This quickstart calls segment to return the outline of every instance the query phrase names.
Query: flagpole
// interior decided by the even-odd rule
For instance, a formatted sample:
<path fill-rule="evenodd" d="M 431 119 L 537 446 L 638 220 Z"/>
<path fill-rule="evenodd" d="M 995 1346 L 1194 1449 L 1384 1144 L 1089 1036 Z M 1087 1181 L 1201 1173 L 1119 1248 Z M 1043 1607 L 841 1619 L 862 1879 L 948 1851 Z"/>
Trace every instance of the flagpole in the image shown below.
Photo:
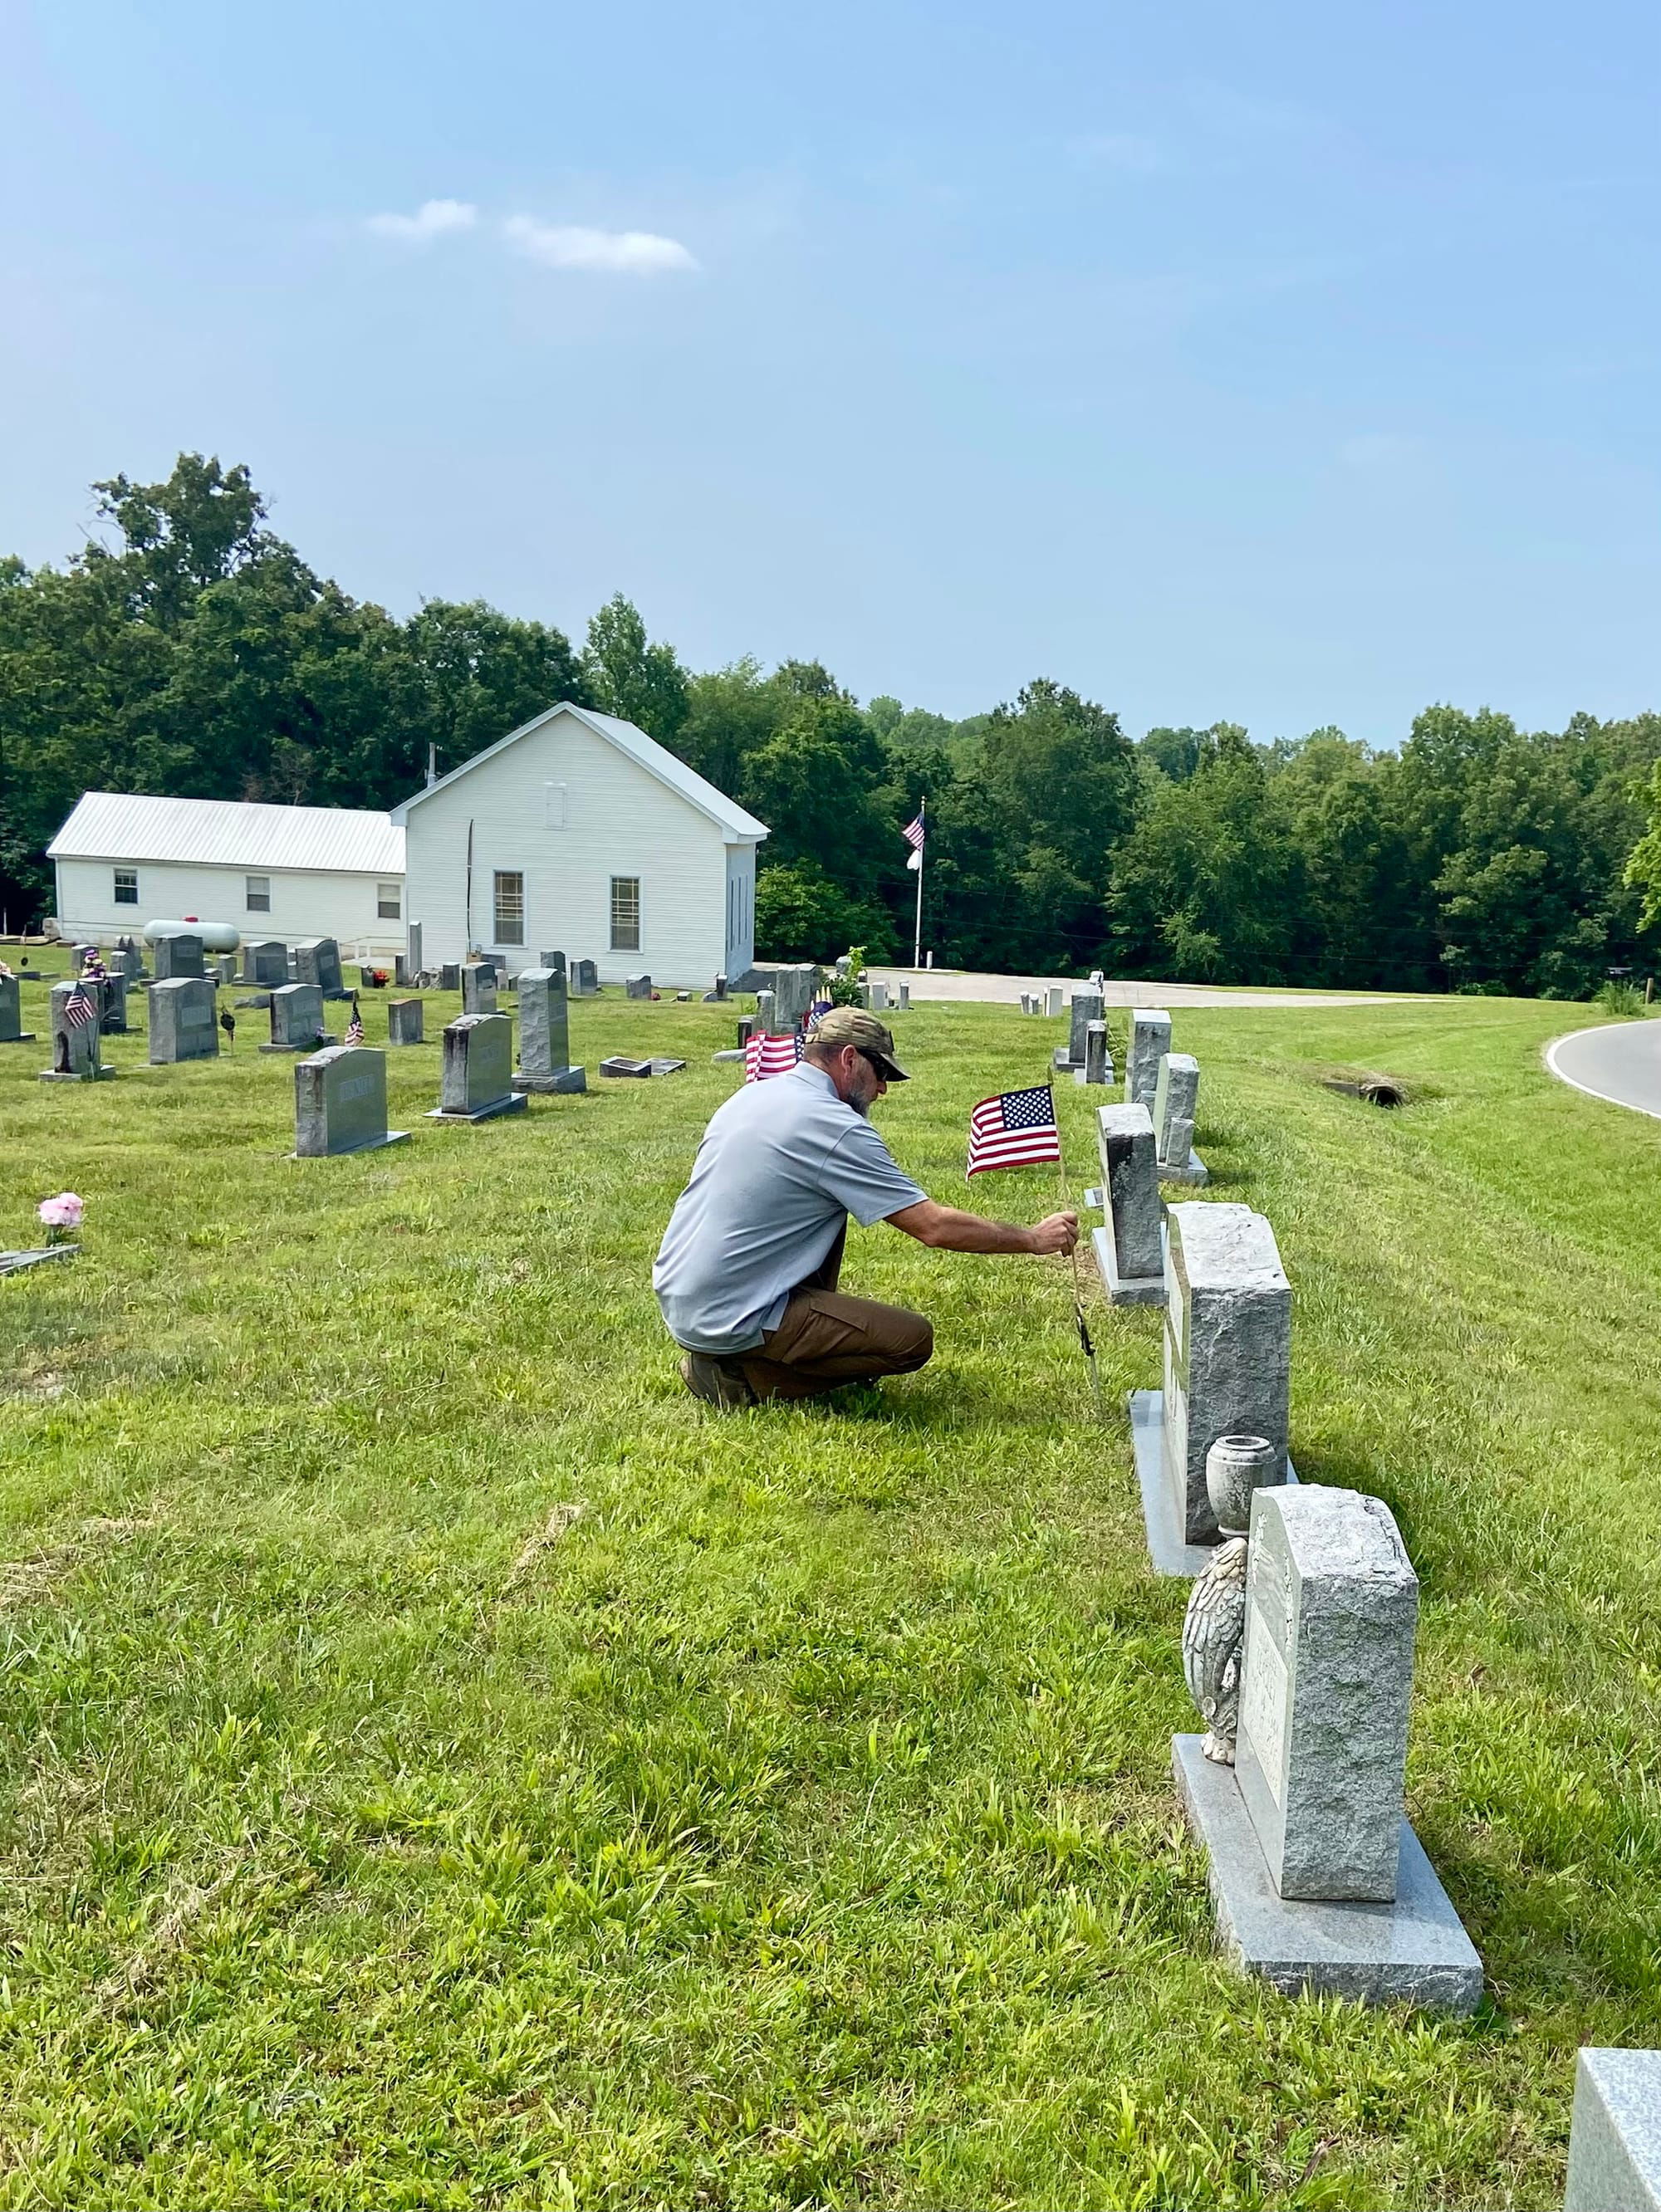
<path fill-rule="evenodd" d="M 924 828 L 924 842 L 916 848 L 917 877 L 914 944 L 914 969 L 921 969 L 921 921 L 923 880 L 924 848 L 926 842 L 926 794 L 920 801 L 918 823 Z"/>

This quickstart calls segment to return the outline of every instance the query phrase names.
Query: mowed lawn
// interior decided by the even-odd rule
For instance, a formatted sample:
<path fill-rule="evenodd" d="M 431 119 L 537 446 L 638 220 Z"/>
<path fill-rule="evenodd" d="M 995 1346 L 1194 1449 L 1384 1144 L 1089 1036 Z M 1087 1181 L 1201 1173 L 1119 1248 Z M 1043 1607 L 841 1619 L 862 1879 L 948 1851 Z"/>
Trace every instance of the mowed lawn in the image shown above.
<path fill-rule="evenodd" d="M 1488 1965 L 1489 2002 L 1465 2024 L 1278 1999 L 1214 1958 L 1202 1865 L 1177 1820 L 1167 1743 L 1193 1723 L 1177 1652 L 1185 1588 L 1147 1571 L 1123 1397 L 1159 1380 L 1158 1316 L 1092 1307 L 1105 1413 L 1095 1417 L 1061 1264 L 934 1255 L 884 1229 L 850 1234 L 847 1284 L 928 1310 L 939 1349 L 922 1375 L 821 1407 L 718 1418 L 684 1395 L 649 1293 L 649 1261 L 707 1114 L 733 1089 L 731 1012 L 606 996 L 573 1010 L 592 1092 L 478 1128 L 435 1125 L 436 1046 L 390 1056 L 398 1150 L 340 1162 L 293 1162 L 292 1064 L 256 1053 L 264 1017 L 245 1013 L 234 1058 L 152 1071 L 140 1035 L 108 1043 L 121 1079 L 96 1089 L 39 1085 L 42 1046 L 0 1048 L 0 1245 L 35 1243 L 35 1202 L 67 1186 L 88 1201 L 84 1255 L 0 1284 L 0 1603 L 5 1652 L 0 1836 L 0 2203 L 77 2206 L 1535 2206 L 1559 2203 L 1577 2044 L 1661 2044 L 1661 1127 L 1553 1083 L 1539 1051 L 1585 1010 L 1478 1000 L 1338 1010 L 1178 1012 L 1176 1041 L 1202 1061 L 1200 1141 L 1219 1198 L 1248 1200 L 1273 1220 L 1294 1289 L 1293 1449 L 1304 1478 L 1372 1491 L 1396 1512 L 1424 1586 L 1409 1779 L 1412 1815 Z M 1062 1025 L 967 1005 L 896 1018 L 915 1081 L 877 1109 L 897 1157 L 940 1198 L 961 1200 L 967 1111 L 984 1092 L 1039 1080 Z M 1331 1066 L 1390 1070 L 1425 1094 L 1392 1116 L 1317 1086 Z M 1030 1218 L 1057 1203 L 1051 1173 L 980 1178 L 970 1202 Z M 1058 1091 L 1074 1192 L 1094 1179 L 1092 1092 Z M 612 1085 L 593 1073 L 608 1051 L 684 1053 L 683 1076 Z"/>

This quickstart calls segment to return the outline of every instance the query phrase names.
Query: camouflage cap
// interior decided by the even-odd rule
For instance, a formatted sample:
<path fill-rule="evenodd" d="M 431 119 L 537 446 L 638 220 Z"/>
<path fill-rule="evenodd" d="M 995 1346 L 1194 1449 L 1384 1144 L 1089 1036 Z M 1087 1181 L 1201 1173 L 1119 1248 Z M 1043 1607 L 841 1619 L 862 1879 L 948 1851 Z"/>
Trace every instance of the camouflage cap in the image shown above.
<path fill-rule="evenodd" d="M 894 1057 L 894 1045 L 891 1032 L 869 1012 L 856 1007 L 836 1006 L 824 1015 L 810 1031 L 810 1042 L 823 1043 L 833 1049 L 852 1045 L 871 1060 L 885 1082 L 903 1081 L 910 1079 Z"/>

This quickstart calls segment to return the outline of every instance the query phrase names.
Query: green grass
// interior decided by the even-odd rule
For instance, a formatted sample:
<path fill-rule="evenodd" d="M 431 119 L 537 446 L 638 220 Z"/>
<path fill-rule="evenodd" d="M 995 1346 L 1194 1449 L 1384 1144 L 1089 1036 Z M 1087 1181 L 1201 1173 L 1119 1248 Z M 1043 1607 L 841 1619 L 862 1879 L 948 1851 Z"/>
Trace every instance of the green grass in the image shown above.
<path fill-rule="evenodd" d="M 138 1036 L 109 1044 L 121 1079 L 94 1090 L 37 1085 L 40 1046 L 0 1049 L 0 1243 L 33 1243 L 37 1199 L 67 1186 L 89 1202 L 84 1255 L 0 1284 L 0 2204 L 86 2206 L 1555 2206 L 1578 2043 L 1661 2044 L 1661 1543 L 1654 1506 L 1661 1443 L 1661 1128 L 1551 1082 L 1538 1054 L 1580 1011 L 1478 999 L 1345 1010 L 1178 1012 L 1177 1038 L 1204 1066 L 1200 1137 L 1214 1190 L 1269 1214 L 1295 1289 L 1293 1446 L 1302 1474 L 1387 1498 L 1423 1578 L 1409 1809 L 1488 1966 L 1490 2001 L 1466 2024 L 1276 1999 L 1213 1957 L 1202 1867 L 1176 1814 L 1167 1741 L 1191 1721 L 1177 1659 L 1183 1587 L 1147 1573 L 1122 1400 L 1158 1377 L 1157 1316 L 1095 1312 L 1108 1416 L 1095 1422 L 1058 1265 L 934 1255 L 884 1230 L 851 1234 L 848 1283 L 930 1312 L 939 1352 L 922 1375 L 831 1404 L 718 1419 L 684 1395 L 648 1291 L 649 1259 L 708 1112 L 731 1091 L 730 1013 L 607 996 L 573 1010 L 580 1054 L 670 1049 L 691 1066 L 476 1128 L 431 1125 L 437 1050 L 391 1056 L 397 1150 L 343 1162 L 292 1162 L 291 1073 L 246 1016 L 234 1060 L 151 1071 Z M 941 1198 L 959 1200 L 968 1106 L 986 1091 L 1034 1079 L 1060 1026 L 965 1006 L 902 1017 L 913 1082 L 878 1109 L 898 1157 Z M 1320 1088 L 1317 1073 L 1355 1066 L 1404 1075 L 1421 1103 L 1390 1115 Z M 1056 1203 L 1055 1179 L 1031 1170 L 978 1182 L 974 1203 L 1031 1218 Z M 1092 1179 L 1090 1093 L 1059 1091 L 1074 1191 Z"/>

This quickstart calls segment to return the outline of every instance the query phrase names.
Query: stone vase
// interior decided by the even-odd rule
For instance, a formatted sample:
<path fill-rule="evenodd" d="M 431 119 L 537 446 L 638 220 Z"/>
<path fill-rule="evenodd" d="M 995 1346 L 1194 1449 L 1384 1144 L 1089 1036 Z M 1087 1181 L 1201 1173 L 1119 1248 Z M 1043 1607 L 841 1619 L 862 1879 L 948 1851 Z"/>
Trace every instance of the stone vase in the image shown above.
<path fill-rule="evenodd" d="M 1236 1434 L 1221 1436 L 1210 1447 L 1206 1458 L 1205 1476 L 1208 1495 L 1223 1537 L 1245 1536 L 1250 1522 L 1251 1497 L 1257 1488 L 1281 1481 L 1284 1470 L 1280 1455 L 1269 1440 L 1253 1435 Z"/>

